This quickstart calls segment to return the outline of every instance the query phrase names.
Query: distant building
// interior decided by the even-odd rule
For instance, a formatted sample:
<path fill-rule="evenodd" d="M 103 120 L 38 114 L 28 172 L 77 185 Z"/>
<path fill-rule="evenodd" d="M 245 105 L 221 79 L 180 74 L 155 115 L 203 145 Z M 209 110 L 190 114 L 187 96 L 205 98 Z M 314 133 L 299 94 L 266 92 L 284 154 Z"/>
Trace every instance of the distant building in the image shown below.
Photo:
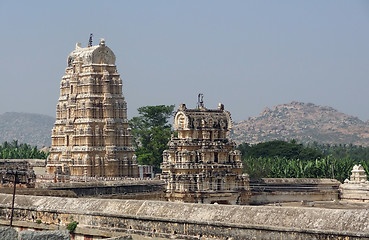
<path fill-rule="evenodd" d="M 153 166 L 149 165 L 140 165 L 138 166 L 139 172 L 139 178 L 141 179 L 154 178 L 155 174 L 154 173 Z"/>
<path fill-rule="evenodd" d="M 168 144 L 170 149 L 164 151 L 163 156 L 163 162 L 161 165 L 162 173 L 161 178 L 166 181 L 166 198 L 170 201 L 175 201 L 199 203 L 242 204 L 246 204 L 250 202 L 249 178 L 247 174 L 242 174 L 241 152 L 234 149 L 235 145 L 227 136 L 227 132 L 231 129 L 231 120 L 230 113 L 224 110 L 224 106 L 220 104 L 217 110 L 207 110 L 200 101 L 198 109 L 187 109 L 185 104 L 181 104 L 175 115 L 174 122 L 174 126 L 178 133 L 178 137 L 172 137 Z"/>
<path fill-rule="evenodd" d="M 127 105 L 122 92 L 122 81 L 117 71 L 115 63 L 116 58 L 112 50 L 105 45 L 103 38 L 99 45 L 82 48 L 80 44 L 76 44 L 76 49 L 68 56 L 67 67 L 60 84 L 60 97 L 56 109 L 56 121 L 52 133 L 52 145 L 47 163 L 48 174 L 55 174 L 56 170 L 60 172 L 68 172 L 72 175 L 81 176 L 115 177 L 123 176 L 138 177 L 138 168 L 132 145 L 132 137 L 127 118 Z"/>

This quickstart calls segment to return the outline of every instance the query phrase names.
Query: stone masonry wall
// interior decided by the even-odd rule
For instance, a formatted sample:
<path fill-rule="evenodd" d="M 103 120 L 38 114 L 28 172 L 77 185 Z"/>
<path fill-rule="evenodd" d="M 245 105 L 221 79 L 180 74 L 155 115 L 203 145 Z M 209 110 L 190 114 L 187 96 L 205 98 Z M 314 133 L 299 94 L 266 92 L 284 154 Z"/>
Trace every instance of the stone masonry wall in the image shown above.
<path fill-rule="evenodd" d="M 141 193 L 160 192 L 164 192 L 164 182 L 156 180 L 136 180 L 134 181 L 123 181 L 101 182 L 90 182 L 82 183 L 84 182 L 72 183 L 42 183 L 38 184 L 38 188 L 62 191 L 61 190 L 74 192 L 78 196 L 97 196 L 101 195 L 124 194 L 134 194 Z"/>
<path fill-rule="evenodd" d="M 340 197 L 342 200 L 360 202 L 369 202 L 369 184 L 365 183 L 361 183 L 355 184 L 345 183 L 340 186 Z"/>
<path fill-rule="evenodd" d="M 24 231 L 18 232 L 14 229 L 9 227 L 0 227 L 0 239 L 7 240 L 70 240 L 70 234 L 66 231 Z"/>
<path fill-rule="evenodd" d="M 260 179 L 252 179 L 250 182 L 250 188 L 252 193 L 251 200 L 251 204 L 260 205 L 258 204 L 279 203 L 288 202 L 311 201 L 328 201 L 337 200 L 339 196 L 339 188 L 341 184 L 340 182 L 334 179 L 293 178 L 264 178 Z"/>
<path fill-rule="evenodd" d="M 343 238 L 348 239 L 369 239 L 369 211 L 365 209 L 348 210 L 334 209 L 304 208 L 280 207 L 195 204 L 153 201 L 67 198 L 28 196 L 16 196 L 15 219 L 22 221 L 35 221 L 40 220 L 44 223 L 64 226 L 70 221 L 70 217 L 79 222 L 79 226 L 89 228 L 171 238 L 194 239 L 262 239 L 333 239 Z M 0 194 L 0 217 L 4 219 L 10 216 L 11 195 Z"/>

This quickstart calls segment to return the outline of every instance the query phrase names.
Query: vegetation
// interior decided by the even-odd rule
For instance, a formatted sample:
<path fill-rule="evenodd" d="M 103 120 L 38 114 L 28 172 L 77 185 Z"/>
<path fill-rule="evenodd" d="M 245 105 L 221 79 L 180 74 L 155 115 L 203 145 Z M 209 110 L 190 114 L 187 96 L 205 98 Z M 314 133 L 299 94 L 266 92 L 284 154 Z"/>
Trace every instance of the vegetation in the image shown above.
<path fill-rule="evenodd" d="M 297 144 L 293 139 L 291 142 L 277 141 L 271 141 L 258 144 L 251 147 L 246 142 L 238 146 L 238 150 L 242 152 L 244 157 L 251 157 L 255 158 L 264 157 L 268 158 L 279 157 L 284 157 L 288 159 L 299 159 L 304 160 L 319 159 L 326 156 L 319 151 L 313 148 L 305 147 L 301 144 Z"/>
<path fill-rule="evenodd" d="M 369 147 L 357 146 L 358 145 L 348 144 L 340 144 L 336 145 L 324 144 L 319 144 L 315 142 L 306 146 L 316 149 L 324 154 L 328 156 L 328 155 L 333 157 L 336 158 L 350 158 L 356 161 L 362 161 L 360 160 L 368 161 L 369 159 Z"/>
<path fill-rule="evenodd" d="M 342 182 L 350 176 L 352 168 L 355 164 L 361 164 L 368 174 L 369 161 L 369 157 L 365 157 L 367 152 L 369 152 L 369 148 L 355 147 L 351 145 L 347 146 L 331 146 L 315 144 L 308 146 L 304 146 L 293 141 L 289 142 L 277 141 L 262 143 L 252 146 L 245 143 L 237 147 L 243 154 L 242 160 L 244 165 L 244 171 L 248 173 L 251 178 L 260 178 L 264 177 L 279 178 L 334 178 Z"/>
<path fill-rule="evenodd" d="M 164 150 L 168 148 L 167 144 L 170 139 L 170 137 L 173 132 L 171 126 L 168 122 L 169 118 L 173 115 L 174 109 L 174 105 L 167 106 L 163 105 L 157 106 L 150 106 L 140 107 L 138 110 L 139 116 L 131 119 L 130 124 L 132 129 L 132 133 L 134 140 L 134 145 L 136 149 L 135 153 L 139 164 L 150 165 L 154 166 L 155 171 L 160 171 L 160 164 L 162 161 L 162 154 Z"/>
<path fill-rule="evenodd" d="M 23 144 L 19 144 L 17 140 L 14 140 L 10 143 L 5 141 L 1 146 L 0 144 L 0 159 L 46 159 L 48 155 L 49 154 L 39 150 L 38 150 L 36 146 L 35 147 L 31 147 L 30 145 L 22 143 Z"/>
<path fill-rule="evenodd" d="M 79 222 L 74 221 L 73 217 L 70 217 L 70 221 L 72 221 L 68 224 L 67 225 L 66 227 L 69 232 L 72 233 L 74 232 L 77 227 L 77 224 L 78 226 Z"/>

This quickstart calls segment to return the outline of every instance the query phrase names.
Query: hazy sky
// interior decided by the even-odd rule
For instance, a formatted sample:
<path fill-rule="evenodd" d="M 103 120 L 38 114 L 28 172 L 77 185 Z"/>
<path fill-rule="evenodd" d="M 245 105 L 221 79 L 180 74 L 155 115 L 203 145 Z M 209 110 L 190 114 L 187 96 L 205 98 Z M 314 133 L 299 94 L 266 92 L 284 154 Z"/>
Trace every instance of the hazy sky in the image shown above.
<path fill-rule="evenodd" d="M 216 108 L 221 101 L 231 113 L 234 120 L 242 120 L 259 114 L 263 108 L 293 101 L 311 102 L 318 105 L 328 105 L 348 114 L 356 116 L 363 120 L 369 120 L 369 1 L 218 1 L 213 0 L 189 1 L 151 1 L 64 1 L 0 1 L 1 52 L 0 57 L 0 113 L 12 111 L 38 113 L 54 116 L 59 94 L 59 85 L 65 70 L 69 53 L 74 50 L 76 42 L 81 42 L 83 47 L 87 45 L 90 32 L 94 34 L 94 45 L 98 44 L 100 38 L 105 38 L 107 46 L 113 50 L 117 58 L 117 67 L 123 81 L 123 91 L 127 101 L 129 118 L 136 116 L 138 107 L 149 105 L 165 105 L 185 103 L 189 107 L 195 107 L 198 93 L 203 93 L 206 108 Z"/>

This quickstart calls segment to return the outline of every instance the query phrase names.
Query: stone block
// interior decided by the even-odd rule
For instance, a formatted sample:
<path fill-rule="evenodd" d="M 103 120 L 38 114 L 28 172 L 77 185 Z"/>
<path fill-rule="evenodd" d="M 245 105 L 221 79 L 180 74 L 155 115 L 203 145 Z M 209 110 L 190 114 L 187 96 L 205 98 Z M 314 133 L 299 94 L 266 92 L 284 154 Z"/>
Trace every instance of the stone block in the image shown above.
<path fill-rule="evenodd" d="M 70 240 L 70 235 L 68 231 L 23 231 L 19 233 L 19 240 Z"/>
<path fill-rule="evenodd" d="M 12 239 L 17 240 L 18 238 L 18 233 L 17 231 L 10 227 L 0 227 L 0 239 L 14 240 Z"/>
<path fill-rule="evenodd" d="M 133 240 L 132 236 L 119 236 L 121 237 L 116 237 L 105 239 L 106 240 Z"/>

